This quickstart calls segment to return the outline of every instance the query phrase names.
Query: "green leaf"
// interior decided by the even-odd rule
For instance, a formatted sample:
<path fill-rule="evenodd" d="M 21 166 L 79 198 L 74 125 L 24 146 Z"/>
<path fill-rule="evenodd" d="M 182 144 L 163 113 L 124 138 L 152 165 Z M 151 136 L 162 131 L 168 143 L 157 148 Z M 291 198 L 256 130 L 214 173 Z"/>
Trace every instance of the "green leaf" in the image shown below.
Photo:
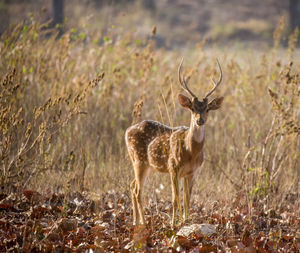
<path fill-rule="evenodd" d="M 23 27 L 23 31 L 25 34 L 28 30 L 28 26 L 24 25 Z"/>
<path fill-rule="evenodd" d="M 79 38 L 80 38 L 84 40 L 86 37 L 87 36 L 83 33 L 80 33 L 78 34 Z"/>

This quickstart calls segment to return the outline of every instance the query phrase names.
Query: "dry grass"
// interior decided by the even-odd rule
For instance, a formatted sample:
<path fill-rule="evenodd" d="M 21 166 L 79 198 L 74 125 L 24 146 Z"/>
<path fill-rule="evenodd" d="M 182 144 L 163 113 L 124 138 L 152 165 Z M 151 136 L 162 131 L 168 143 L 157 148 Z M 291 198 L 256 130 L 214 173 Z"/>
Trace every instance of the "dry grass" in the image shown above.
<path fill-rule="evenodd" d="M 112 29 L 104 36 L 71 30 L 58 39 L 54 31 L 47 29 L 47 25 L 40 25 L 32 21 L 11 27 L 0 39 L 0 67 L 1 79 L 0 96 L 1 140 L 0 144 L 2 189 L 7 192 L 31 188 L 42 190 L 88 189 L 93 192 L 101 193 L 111 189 L 127 193 L 133 173 L 124 142 L 124 132 L 131 123 L 143 119 L 154 119 L 170 125 L 189 124 L 189 113 L 180 108 L 177 102 L 177 95 L 180 91 L 177 79 L 177 67 L 183 54 L 156 49 L 152 40 L 137 39 L 134 34 L 127 32 L 118 34 Z M 211 114 L 207 124 L 205 148 L 205 161 L 198 173 L 194 194 L 195 200 L 213 202 L 221 199 L 229 200 L 238 193 L 245 193 L 250 206 L 254 201 L 262 201 L 269 207 L 278 207 L 299 194 L 300 138 L 300 99 L 300 65 L 294 60 L 299 52 L 295 52 L 295 35 L 291 37 L 288 49 L 279 49 L 280 29 L 276 29 L 274 47 L 264 52 L 245 51 L 232 49 L 211 49 L 200 46 L 185 53 L 184 68 L 192 88 L 201 96 L 210 88 L 210 77 L 217 75 L 215 57 L 221 61 L 225 80 L 215 95 L 224 95 L 225 99 L 222 110 Z M 147 187 L 148 193 L 160 197 L 168 192 L 168 176 L 155 175 Z M 167 186 L 164 191 L 155 190 L 160 184 Z"/>

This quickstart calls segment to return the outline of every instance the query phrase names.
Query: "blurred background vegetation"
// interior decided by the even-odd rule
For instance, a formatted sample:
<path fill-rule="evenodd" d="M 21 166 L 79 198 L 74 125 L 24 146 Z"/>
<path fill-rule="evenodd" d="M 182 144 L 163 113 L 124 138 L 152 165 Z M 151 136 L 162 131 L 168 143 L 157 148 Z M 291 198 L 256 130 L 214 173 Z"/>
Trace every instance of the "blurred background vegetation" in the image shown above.
<path fill-rule="evenodd" d="M 1 18 L 0 27 L 0 34 L 11 24 L 15 24 L 33 15 L 37 22 L 46 22 L 51 18 L 55 24 L 63 24 L 63 29 L 73 28 L 105 33 L 113 27 L 118 31 L 130 30 L 142 36 L 149 35 L 152 25 L 159 27 L 155 38 L 157 46 L 170 47 L 192 44 L 204 39 L 221 45 L 238 41 L 248 42 L 255 42 L 262 49 L 265 44 L 270 45 L 273 39 L 272 32 L 276 26 L 280 17 L 285 16 L 288 23 L 286 35 L 295 29 L 300 23 L 299 0 L 279 1 L 273 0 L 261 1 L 257 0 L 247 1 L 232 0 L 228 1 L 214 0 L 190 0 L 186 1 L 182 0 L 88 0 L 81 1 L 75 0 L 68 1 L 60 0 L 0 0 L 0 7 Z"/>
<path fill-rule="evenodd" d="M 97 193 L 113 190 L 123 192 L 129 196 L 129 183 L 133 176 L 133 170 L 128 157 L 124 141 L 125 130 L 134 122 L 144 119 L 153 119 L 173 126 L 189 124 L 190 114 L 177 104 L 177 95 L 181 91 L 177 79 L 177 70 L 181 57 L 185 57 L 184 68 L 191 87 L 201 96 L 210 89 L 210 78 L 218 74 L 214 64 L 217 57 L 221 63 L 225 79 L 216 94 L 225 96 L 222 109 L 210 115 L 206 132 L 205 151 L 205 162 L 197 174 L 194 201 L 212 201 L 231 198 L 239 193 L 250 201 L 262 201 L 266 204 L 280 206 L 288 202 L 299 206 L 300 158 L 300 77 L 299 52 L 297 48 L 299 16 L 292 6 L 300 1 L 236 1 L 207 0 L 199 1 L 168 0 L 120 1 L 96 0 L 92 1 L 0 0 L 0 7 L 0 72 L 1 76 L 0 99 L 0 123 L 1 188 L 3 192 L 20 191 L 29 188 L 45 191 L 63 191 L 68 184 L 74 190 L 86 190 Z M 154 175 L 147 186 L 148 198 L 165 196 L 171 189 L 160 190 L 169 183 L 168 175 Z"/>

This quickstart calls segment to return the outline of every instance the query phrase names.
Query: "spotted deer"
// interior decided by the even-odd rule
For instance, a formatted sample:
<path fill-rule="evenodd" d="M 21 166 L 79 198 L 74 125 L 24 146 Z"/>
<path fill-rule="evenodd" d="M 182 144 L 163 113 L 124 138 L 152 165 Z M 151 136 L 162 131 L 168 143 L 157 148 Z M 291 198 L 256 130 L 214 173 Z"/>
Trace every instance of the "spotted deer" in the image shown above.
<path fill-rule="evenodd" d="M 181 210 L 178 179 L 183 177 L 184 209 L 184 219 L 188 218 L 189 212 L 190 198 L 193 186 L 194 177 L 196 170 L 200 167 L 203 162 L 203 151 L 205 136 L 205 123 L 207 119 L 209 111 L 219 109 L 223 101 L 223 97 L 214 98 L 211 102 L 208 102 L 208 98 L 216 89 L 220 84 L 222 80 L 222 69 L 217 59 L 217 62 L 220 73 L 219 81 L 216 84 L 212 78 L 214 86 L 205 96 L 201 102 L 197 97 L 188 87 L 184 74 L 181 75 L 183 59 L 179 66 L 178 73 L 179 81 L 184 91 L 190 95 L 192 99 L 179 93 L 178 98 L 180 105 L 187 109 L 191 112 L 191 119 L 189 128 L 185 126 L 173 127 L 167 126 L 155 121 L 145 120 L 130 127 L 126 130 L 125 137 L 128 152 L 134 168 L 135 178 L 130 185 L 132 197 L 133 213 L 133 224 L 145 224 L 142 201 L 142 191 L 145 180 L 148 174 L 152 169 L 164 173 L 169 173 L 171 178 L 172 194 L 172 217 L 171 226 L 175 227 L 175 218 L 177 209 Z"/>

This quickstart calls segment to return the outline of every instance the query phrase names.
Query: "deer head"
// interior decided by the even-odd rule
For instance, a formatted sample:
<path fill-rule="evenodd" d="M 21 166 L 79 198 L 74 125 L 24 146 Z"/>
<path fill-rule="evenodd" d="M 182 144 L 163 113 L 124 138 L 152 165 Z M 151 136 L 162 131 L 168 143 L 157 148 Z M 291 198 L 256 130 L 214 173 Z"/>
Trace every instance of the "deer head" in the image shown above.
<path fill-rule="evenodd" d="M 194 122 L 195 121 L 198 126 L 200 126 L 204 125 L 206 121 L 208 116 L 208 112 L 211 110 L 216 110 L 220 108 L 223 101 L 224 97 L 220 97 L 216 98 L 209 102 L 208 103 L 208 98 L 217 88 L 220 84 L 222 80 L 222 70 L 219 62 L 217 59 L 217 64 L 219 68 L 220 74 L 220 75 L 219 79 L 217 83 L 212 79 L 211 80 L 214 85 L 213 89 L 210 90 L 201 101 L 197 97 L 189 88 L 185 79 L 184 74 L 181 75 L 181 72 L 183 60 L 182 58 L 178 71 L 178 75 L 179 81 L 183 89 L 192 97 L 191 99 L 185 95 L 179 94 L 178 98 L 181 105 L 182 106 L 190 110 L 192 114 L 192 118 Z"/>

